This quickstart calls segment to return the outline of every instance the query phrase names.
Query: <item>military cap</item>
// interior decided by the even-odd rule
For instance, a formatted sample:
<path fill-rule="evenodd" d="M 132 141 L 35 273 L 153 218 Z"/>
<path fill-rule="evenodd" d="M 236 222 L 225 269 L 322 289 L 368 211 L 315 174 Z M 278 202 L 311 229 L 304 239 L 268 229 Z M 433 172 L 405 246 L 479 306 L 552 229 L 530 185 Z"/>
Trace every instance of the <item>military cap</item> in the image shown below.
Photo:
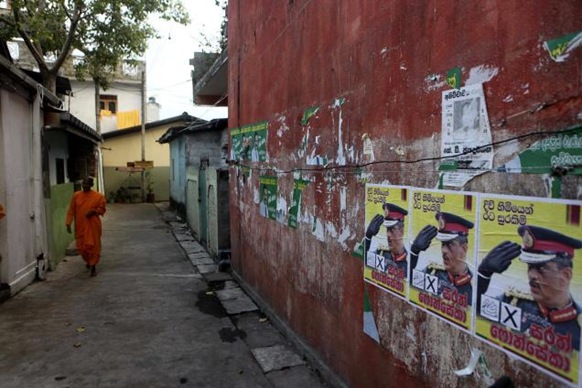
<path fill-rule="evenodd" d="M 518 228 L 518 233 L 522 238 L 522 252 L 520 256 L 520 261 L 530 264 L 544 263 L 558 257 L 562 258 L 573 259 L 575 249 L 582 249 L 582 241 L 565 235 L 556 231 L 540 227 L 528 225 L 523 225 Z"/>
<path fill-rule="evenodd" d="M 408 213 L 408 211 L 398 206 L 391 203 L 384 203 L 382 207 L 385 212 L 387 209 L 388 213 L 385 216 L 383 225 L 388 228 L 394 227 L 395 225 L 404 220 L 404 218 Z"/>
<path fill-rule="evenodd" d="M 471 230 L 475 224 L 461 217 L 451 213 L 439 212 L 434 216 L 438 222 L 438 232 L 436 238 L 440 241 L 450 241 L 460 236 L 467 236 L 470 228 Z"/>

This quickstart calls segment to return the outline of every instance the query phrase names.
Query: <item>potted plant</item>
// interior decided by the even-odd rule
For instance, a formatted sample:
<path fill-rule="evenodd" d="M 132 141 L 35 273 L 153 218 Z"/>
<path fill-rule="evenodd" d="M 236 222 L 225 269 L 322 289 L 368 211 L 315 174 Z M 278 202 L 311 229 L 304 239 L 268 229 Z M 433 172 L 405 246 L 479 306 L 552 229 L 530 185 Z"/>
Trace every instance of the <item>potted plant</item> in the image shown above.
<path fill-rule="evenodd" d="M 154 203 L 155 201 L 155 195 L 153 191 L 153 183 L 151 178 L 151 174 L 148 170 L 148 172 L 146 172 L 146 191 L 147 189 L 146 197 L 146 201 L 149 203 Z"/>

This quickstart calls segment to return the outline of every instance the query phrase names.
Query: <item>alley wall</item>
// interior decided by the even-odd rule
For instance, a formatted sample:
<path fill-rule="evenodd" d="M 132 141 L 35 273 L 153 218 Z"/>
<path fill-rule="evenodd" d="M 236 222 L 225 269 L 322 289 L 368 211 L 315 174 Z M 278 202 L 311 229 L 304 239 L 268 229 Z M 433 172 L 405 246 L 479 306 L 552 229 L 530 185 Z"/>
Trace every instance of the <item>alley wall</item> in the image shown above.
<path fill-rule="evenodd" d="M 417 386 L 421 384 L 441 386 L 481 386 L 505 374 L 518 386 L 557 386 L 564 382 L 529 363 L 515 357 L 377 287 L 364 282 L 364 262 L 358 252 L 365 233 L 366 184 L 394 185 L 431 190 L 439 188 L 455 191 L 571 200 L 577 206 L 582 198 L 582 181 L 575 169 L 558 175 L 508 172 L 505 166 L 537 142 L 582 124 L 582 46 L 565 39 L 562 48 L 552 50 L 552 40 L 581 32 L 582 3 L 576 0 L 523 2 L 513 1 L 381 1 L 241 0 L 228 2 L 230 160 L 230 204 L 233 268 L 321 358 L 351 386 Z M 444 92 L 482 87 L 490 134 L 491 167 L 459 183 L 442 171 Z M 473 349 L 482 351 L 485 367 L 467 377 L 459 377 L 453 372 L 467 367 Z M 363 311 L 372 310 L 379 338 L 374 339 L 364 332 Z M 270 203 L 262 212 L 263 197 Z"/>

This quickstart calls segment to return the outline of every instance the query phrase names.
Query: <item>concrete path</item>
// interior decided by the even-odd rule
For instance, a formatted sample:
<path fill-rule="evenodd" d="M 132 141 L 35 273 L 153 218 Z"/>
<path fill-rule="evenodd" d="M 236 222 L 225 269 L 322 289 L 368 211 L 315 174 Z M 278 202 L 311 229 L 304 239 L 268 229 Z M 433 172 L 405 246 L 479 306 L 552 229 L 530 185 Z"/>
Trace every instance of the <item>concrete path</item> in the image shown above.
<path fill-rule="evenodd" d="M 216 272 L 216 265 L 178 219 L 162 205 L 140 204 L 126 205 L 110 204 L 104 219 L 103 250 L 97 276 L 91 279 L 80 256 L 67 256 L 45 281 L 32 284 L 16 296 L 0 305 L 0 387 L 14 387 L 318 387 L 325 386 L 316 373 L 269 322 L 254 303 L 227 274 Z"/>

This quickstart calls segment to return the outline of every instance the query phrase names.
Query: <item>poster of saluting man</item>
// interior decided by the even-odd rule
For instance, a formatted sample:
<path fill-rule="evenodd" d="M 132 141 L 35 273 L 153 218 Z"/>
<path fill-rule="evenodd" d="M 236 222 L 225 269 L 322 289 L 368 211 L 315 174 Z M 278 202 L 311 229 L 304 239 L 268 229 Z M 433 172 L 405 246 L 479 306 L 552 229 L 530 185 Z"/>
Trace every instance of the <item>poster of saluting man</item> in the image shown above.
<path fill-rule="evenodd" d="M 476 248 L 475 227 L 477 219 L 476 197 L 472 194 L 446 191 L 412 190 L 411 194 L 410 247 L 410 283 L 409 300 L 414 304 L 468 331 L 472 328 L 474 291 L 476 286 L 475 271 Z"/>
<path fill-rule="evenodd" d="M 365 217 L 365 236 L 364 240 L 365 264 L 364 275 L 365 281 L 378 286 L 400 297 L 405 298 L 408 291 L 408 253 L 405 246 L 408 223 L 407 219 L 408 211 L 408 188 L 400 186 L 379 185 L 367 184 L 366 188 Z"/>
<path fill-rule="evenodd" d="M 478 266 L 477 315 L 475 330 L 477 336 L 507 352 L 520 356 L 535 366 L 567 383 L 575 385 L 580 384 L 579 361 L 582 310 L 579 304 L 582 300 L 582 271 L 578 265 L 582 258 L 582 227 L 580 217 L 581 202 L 502 196 L 482 196 L 479 206 L 481 211 L 480 220 Z"/>

